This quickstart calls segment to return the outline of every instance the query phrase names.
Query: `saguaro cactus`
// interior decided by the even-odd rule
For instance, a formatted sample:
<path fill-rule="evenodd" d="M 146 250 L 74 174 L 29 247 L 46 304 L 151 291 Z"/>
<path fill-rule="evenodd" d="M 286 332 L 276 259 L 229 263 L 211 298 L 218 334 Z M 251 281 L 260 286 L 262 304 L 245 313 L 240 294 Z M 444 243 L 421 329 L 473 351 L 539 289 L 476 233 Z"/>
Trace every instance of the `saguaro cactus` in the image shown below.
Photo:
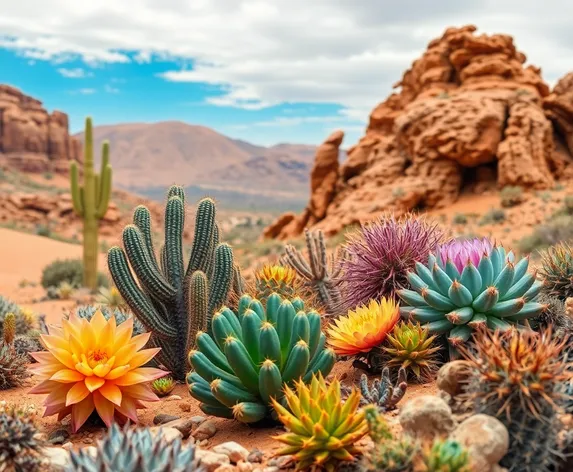
<path fill-rule="evenodd" d="M 172 186 L 169 191 L 165 214 L 165 243 L 161 249 L 158 265 L 153 245 L 149 210 L 144 206 L 138 206 L 134 212 L 133 225 L 128 225 L 123 232 L 123 242 L 125 251 L 119 247 L 112 247 L 108 253 L 108 266 L 116 286 L 135 315 L 152 334 L 153 343 L 162 349 L 157 357 L 169 369 L 176 380 L 184 380 L 188 368 L 187 355 L 194 342 L 197 332 L 209 330 L 211 315 L 227 302 L 234 278 L 233 253 L 228 244 L 219 244 L 219 233 L 215 218 L 215 203 L 209 198 L 201 200 L 197 209 L 194 240 L 188 266 L 184 268 L 183 239 L 185 212 L 184 190 L 180 187 Z M 136 283 L 127 260 L 141 284 Z"/>
<path fill-rule="evenodd" d="M 91 118 L 87 117 L 86 121 L 84 143 L 83 186 L 79 182 L 79 172 L 77 163 L 73 162 L 71 168 L 71 191 L 74 211 L 83 219 L 83 246 L 84 286 L 93 290 L 97 290 L 97 266 L 99 249 L 98 240 L 98 221 L 103 218 L 107 210 L 111 193 L 112 169 L 109 163 L 109 142 L 104 142 L 102 148 L 101 170 L 99 174 L 94 171 L 93 146 L 93 135 Z"/>

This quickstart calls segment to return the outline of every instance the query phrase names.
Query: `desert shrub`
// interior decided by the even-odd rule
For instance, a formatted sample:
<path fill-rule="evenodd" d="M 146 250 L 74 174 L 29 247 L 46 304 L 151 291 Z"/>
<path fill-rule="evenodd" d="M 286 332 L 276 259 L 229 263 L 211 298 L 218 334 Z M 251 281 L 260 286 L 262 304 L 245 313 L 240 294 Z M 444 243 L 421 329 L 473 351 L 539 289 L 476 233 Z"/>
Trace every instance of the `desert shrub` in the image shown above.
<path fill-rule="evenodd" d="M 452 221 L 453 224 L 462 225 L 466 224 L 468 223 L 468 219 L 466 215 L 462 213 L 458 213 L 453 216 Z"/>
<path fill-rule="evenodd" d="M 536 227 L 533 233 L 521 239 L 518 243 L 518 249 L 523 253 L 529 253 L 543 249 L 563 241 L 573 241 L 573 217 L 568 215 L 563 215 L 552 219 L 540 226 Z"/>
<path fill-rule="evenodd" d="M 505 186 L 501 191 L 500 195 L 501 201 L 501 206 L 506 208 L 516 206 L 523 202 L 525 199 L 522 187 L 518 186 Z"/>
<path fill-rule="evenodd" d="M 504 209 L 491 208 L 486 214 L 485 213 L 479 223 L 480 225 L 495 224 L 500 223 L 504 221 L 506 217 Z"/>
<path fill-rule="evenodd" d="M 64 281 L 74 287 L 81 287 L 83 279 L 83 262 L 78 259 L 69 259 L 61 260 L 59 259 L 54 261 L 44 268 L 42 275 L 41 282 L 42 286 L 46 289 L 53 287 L 59 287 Z M 109 287 L 109 280 L 101 271 L 98 275 L 98 286 Z"/>
<path fill-rule="evenodd" d="M 546 203 L 550 202 L 552 198 L 552 194 L 550 192 L 546 191 L 544 192 L 538 192 L 537 195 L 544 203 Z"/>
<path fill-rule="evenodd" d="M 52 236 L 51 235 L 51 230 L 49 226 L 47 225 L 42 224 L 38 224 L 35 229 L 35 234 L 39 236 L 48 237 Z"/>
<path fill-rule="evenodd" d="M 404 189 L 400 187 L 397 187 L 392 190 L 392 194 L 393 198 L 398 199 L 404 196 L 405 194 L 405 193 Z"/>

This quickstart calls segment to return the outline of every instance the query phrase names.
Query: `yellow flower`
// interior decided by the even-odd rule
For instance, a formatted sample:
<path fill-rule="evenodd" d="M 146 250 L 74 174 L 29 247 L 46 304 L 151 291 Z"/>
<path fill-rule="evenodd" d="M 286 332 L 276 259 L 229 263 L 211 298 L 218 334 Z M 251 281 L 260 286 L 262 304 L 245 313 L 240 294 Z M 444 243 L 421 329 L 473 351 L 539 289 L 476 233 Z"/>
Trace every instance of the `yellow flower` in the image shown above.
<path fill-rule="evenodd" d="M 368 305 L 362 306 L 353 311 L 349 311 L 347 315 L 339 318 L 328 328 L 327 333 L 329 338 L 328 342 L 337 355 L 350 356 L 368 352 L 383 342 L 388 334 L 394 327 L 400 317 L 398 304 L 394 300 L 383 297 L 380 302 L 372 299 Z"/>
<path fill-rule="evenodd" d="M 270 265 L 266 264 L 256 274 L 257 279 L 262 280 L 266 282 L 273 282 L 277 284 L 281 284 L 291 285 L 295 279 L 297 274 L 296 274 L 295 270 L 290 267 L 287 267 L 279 265 Z"/>
<path fill-rule="evenodd" d="M 168 373 L 159 369 L 141 367 L 156 355 L 160 348 L 141 350 L 149 340 L 150 332 L 132 337 L 133 319 L 129 318 L 118 327 L 113 316 L 107 322 L 99 309 L 89 322 L 72 312 L 68 320 L 62 319 L 62 328 L 50 327 L 50 335 L 41 335 L 40 340 L 48 351 L 31 353 L 38 363 L 30 368 L 42 381 L 29 392 L 36 394 L 48 394 L 44 404 L 47 408 L 43 417 L 58 414 L 59 421 L 70 413 L 72 420 L 72 431 L 76 432 L 84 423 L 95 409 L 107 426 L 111 425 L 115 414 L 121 422 L 129 419 L 137 423 L 137 408 L 145 408 L 143 401 L 157 401 L 158 397 L 152 392 L 148 383 Z"/>

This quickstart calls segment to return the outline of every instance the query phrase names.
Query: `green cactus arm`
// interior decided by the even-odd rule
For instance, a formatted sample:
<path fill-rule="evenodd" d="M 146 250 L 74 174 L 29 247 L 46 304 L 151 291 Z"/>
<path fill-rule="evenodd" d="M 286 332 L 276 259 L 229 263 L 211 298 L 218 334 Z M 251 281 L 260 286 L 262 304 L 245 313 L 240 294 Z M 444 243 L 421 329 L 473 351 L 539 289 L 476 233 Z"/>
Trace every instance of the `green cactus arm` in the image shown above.
<path fill-rule="evenodd" d="M 206 275 L 200 271 L 195 271 L 191 277 L 189 283 L 188 297 L 189 315 L 190 322 L 189 326 L 188 345 L 192 349 L 194 346 L 196 337 L 198 332 L 206 332 L 208 328 L 208 318 L 209 320 L 208 303 L 209 299 L 208 292 L 208 283 Z"/>
<path fill-rule="evenodd" d="M 236 264 L 234 266 L 233 273 L 234 271 L 233 278 L 233 289 L 235 293 L 239 296 L 243 295 L 245 292 L 245 281 L 243 277 L 242 276 L 240 267 Z"/>
<path fill-rule="evenodd" d="M 97 203 L 96 216 L 99 219 L 103 218 L 107 212 L 111 195 L 112 172 L 112 168 L 109 164 L 102 170 L 102 174 L 99 179 L 98 188 L 97 192 L 100 198 L 95 202 Z"/>
<path fill-rule="evenodd" d="M 215 205 L 213 200 L 207 198 L 200 201 L 198 205 L 195 223 L 194 239 L 187 271 L 187 276 L 198 270 L 209 273 L 208 266 L 210 252 L 214 238 L 215 226 Z"/>
<path fill-rule="evenodd" d="M 212 280 L 215 267 L 214 261 L 215 259 L 215 253 L 216 249 L 219 244 L 220 233 L 218 224 L 215 221 L 214 226 L 213 238 L 211 242 L 211 246 L 209 252 L 209 256 L 206 262 L 206 273 L 208 280 Z"/>
<path fill-rule="evenodd" d="M 148 208 L 143 205 L 138 205 L 134 211 L 133 216 L 133 222 L 139 229 L 143 237 L 146 248 L 149 258 L 155 269 L 159 271 L 159 267 L 156 256 L 153 243 L 151 224 L 151 216 Z"/>
<path fill-rule="evenodd" d="M 149 262 L 141 233 L 135 225 L 128 225 L 124 228 L 123 235 L 123 241 L 126 253 L 130 263 L 135 273 L 146 291 L 154 294 L 163 302 L 168 303 L 172 302 L 178 292 L 165 278 L 159 271 L 155 270 L 153 266 Z"/>
<path fill-rule="evenodd" d="M 233 279 L 233 253 L 230 246 L 223 243 L 218 246 L 215 252 L 215 267 L 213 279 L 211 282 L 209 302 L 209 315 L 226 303 Z"/>
<path fill-rule="evenodd" d="M 101 197 L 100 195 L 101 189 L 100 184 L 101 178 L 100 174 L 94 172 L 93 177 L 94 177 L 95 197 L 96 205 L 99 201 Z"/>
<path fill-rule="evenodd" d="M 70 171 L 71 177 L 71 191 L 73 206 L 75 212 L 78 216 L 82 217 L 84 214 L 83 200 L 82 195 L 82 191 L 83 187 L 79 183 L 79 172 L 77 162 L 72 162 Z"/>
<path fill-rule="evenodd" d="M 181 287 L 183 282 L 184 270 L 182 239 L 184 228 L 184 221 L 185 211 L 184 204 L 179 196 L 173 196 L 168 200 L 165 212 L 165 253 L 167 274 L 167 278 L 174 287 Z"/>
<path fill-rule="evenodd" d="M 114 246 L 108 252 L 108 267 L 113 279 L 114 283 L 139 320 L 143 323 L 146 328 L 154 333 L 159 337 L 173 339 L 177 336 L 177 331 L 158 316 L 157 311 L 151 303 L 149 299 L 139 287 L 132 276 L 124 251 L 120 247 Z"/>

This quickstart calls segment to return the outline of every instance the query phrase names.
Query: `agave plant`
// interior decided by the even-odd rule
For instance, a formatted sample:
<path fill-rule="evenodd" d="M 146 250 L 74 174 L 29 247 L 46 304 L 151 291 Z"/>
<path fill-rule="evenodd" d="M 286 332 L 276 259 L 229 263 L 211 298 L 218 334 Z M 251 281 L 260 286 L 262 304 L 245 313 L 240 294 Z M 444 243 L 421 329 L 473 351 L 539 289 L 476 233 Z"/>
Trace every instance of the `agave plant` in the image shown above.
<path fill-rule="evenodd" d="M 328 376 L 337 358 L 331 349 L 325 348 L 326 338 L 322 332 L 320 315 L 314 311 L 305 312 L 301 299 L 283 300 L 276 292 L 267 299 L 266 307 L 246 294 L 241 298 L 237 315 L 228 308 L 223 308 L 212 317 L 212 336 L 201 331 L 196 338 L 197 349 L 190 352 L 189 360 L 194 370 L 188 374 L 187 380 L 190 395 L 201 402 L 200 408 L 207 414 L 235 419 L 245 423 L 255 423 L 272 416 L 271 398 L 279 400 L 283 397 L 283 384 L 291 385 L 300 378 L 309 383 L 313 374 L 319 372 Z"/>
<path fill-rule="evenodd" d="M 371 300 L 379 300 L 383 297 L 394 298 L 396 290 L 409 287 L 408 272 L 413 269 L 416 261 L 427 259 L 430 252 L 434 250 L 444 237 L 443 232 L 434 224 L 412 214 L 409 214 L 397 219 L 391 216 L 362 227 L 359 232 L 350 235 L 348 243 L 344 247 L 347 256 L 342 261 L 342 269 L 341 280 L 344 303 L 348 310 L 366 304 Z"/>
<path fill-rule="evenodd" d="M 182 446 L 179 438 L 170 443 L 160 434 L 153 435 L 149 428 L 132 429 L 127 425 L 121 430 L 117 424 L 113 424 L 105 438 L 98 442 L 96 454 L 92 454 L 85 449 L 81 449 L 77 452 L 73 451 L 67 472 L 206 472 L 206 468 L 200 465 L 199 461 L 195 458 L 195 445 Z"/>
<path fill-rule="evenodd" d="M 548 307 L 536 301 L 543 283 L 536 281 L 536 274 L 528 272 L 529 258 L 523 258 L 516 262 L 515 255 L 485 238 L 472 240 L 452 241 L 440 246 L 435 254 L 430 254 L 426 265 L 416 262 L 415 271 L 407 275 L 412 289 L 403 289 L 396 292 L 405 304 L 401 308 L 402 316 L 413 319 L 428 327 L 430 332 L 436 334 L 448 332 L 448 340 L 452 348 L 456 348 L 470 339 L 473 330 L 481 326 L 486 326 L 490 329 L 505 329 L 542 313 Z M 452 356 L 456 355 L 454 350 L 450 350 Z"/>
<path fill-rule="evenodd" d="M 313 466 L 322 467 L 328 472 L 335 471 L 338 463 L 353 461 L 361 451 L 355 443 L 368 433 L 368 425 L 363 411 L 358 409 L 360 401 L 360 393 L 355 388 L 345 402 L 342 401 L 340 383 L 337 378 L 327 386 L 323 375 L 313 376 L 309 386 L 301 381 L 295 383 L 296 390 L 285 387 L 285 399 L 288 409 L 273 398 L 272 403 L 280 420 L 287 429 L 287 433 L 274 438 L 288 446 L 277 453 L 280 455 L 292 455 L 297 463 L 296 470 L 307 470 Z"/>
<path fill-rule="evenodd" d="M 368 305 L 361 306 L 336 320 L 332 323 L 327 331 L 329 344 L 338 356 L 351 356 L 366 355 L 385 340 L 400 318 L 399 305 L 392 299 L 382 298 L 379 302 L 372 299 Z"/>
<path fill-rule="evenodd" d="M 50 327 L 50 335 L 41 335 L 41 339 L 48 351 L 31 354 L 39 363 L 30 369 L 39 377 L 40 382 L 29 393 L 48 395 L 45 401 L 46 410 L 43 416 L 49 416 L 57 413 L 60 420 L 71 413 L 72 432 L 77 432 L 95 409 L 106 425 L 110 427 L 115 415 L 119 421 L 131 420 L 137 423 L 137 408 L 145 408 L 143 401 L 157 401 L 158 397 L 152 391 L 147 383 L 167 373 L 155 368 L 141 367 L 156 355 L 160 348 L 140 350 L 149 340 L 150 332 L 132 338 L 133 320 L 129 319 L 117 327 L 114 316 L 107 321 L 99 310 L 89 322 L 72 313 L 68 320 L 62 319 L 62 328 Z"/>

